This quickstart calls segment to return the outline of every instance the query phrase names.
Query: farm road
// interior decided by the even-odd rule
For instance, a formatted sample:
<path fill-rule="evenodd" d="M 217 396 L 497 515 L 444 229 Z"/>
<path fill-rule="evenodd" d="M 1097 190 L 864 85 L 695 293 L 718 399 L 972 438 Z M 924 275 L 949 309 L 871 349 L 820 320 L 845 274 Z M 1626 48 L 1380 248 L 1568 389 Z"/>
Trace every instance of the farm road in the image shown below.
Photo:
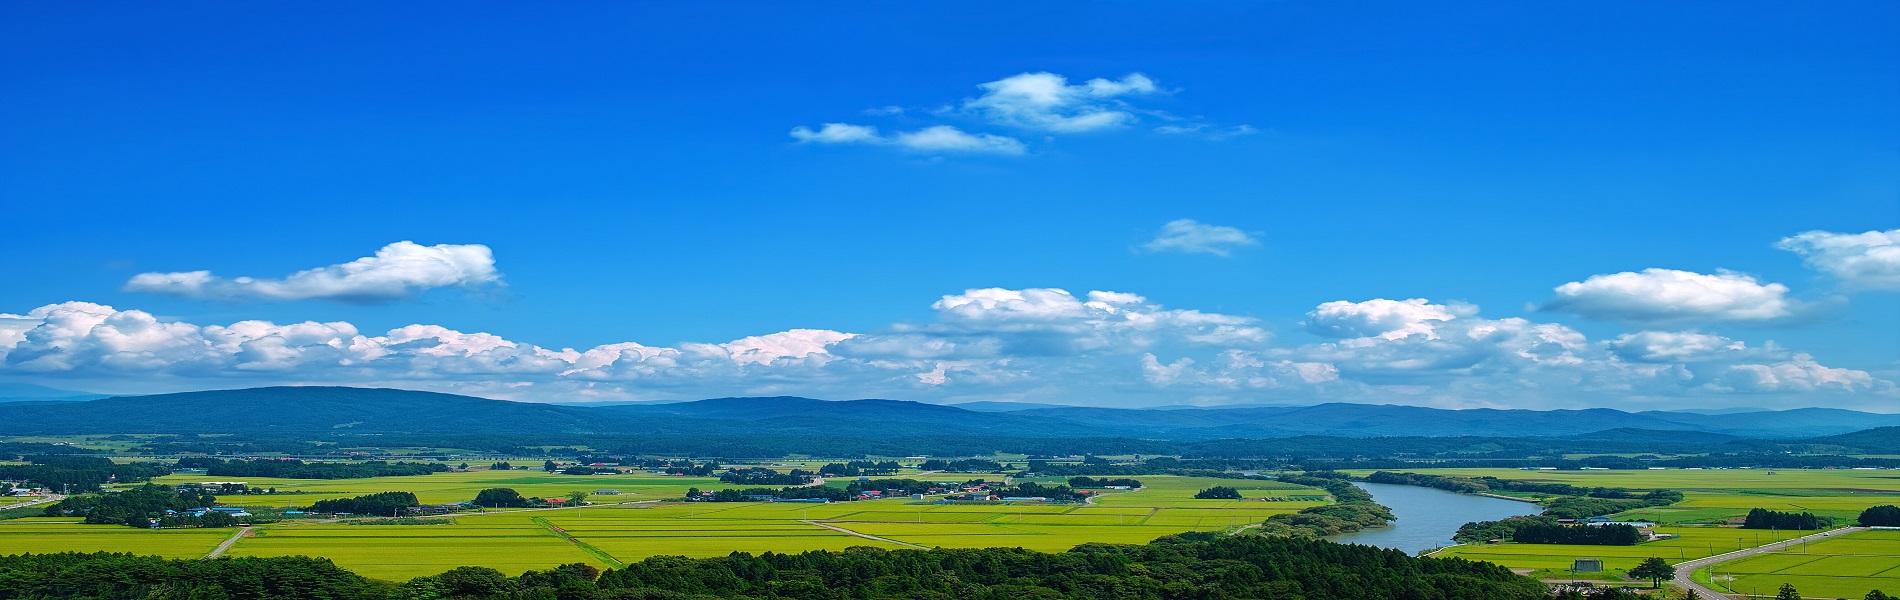
<path fill-rule="evenodd" d="M 1693 573 L 1697 570 L 1721 563 L 1762 553 L 1775 551 L 1808 541 L 1816 541 L 1839 535 L 1867 530 L 1867 527 L 1844 527 L 1832 530 L 1718 555 L 1681 562 L 1675 564 L 1677 577 L 1671 582 L 1680 588 L 1694 590 L 1706 598 L 1729 598 L 1734 596 L 1713 589 L 1693 581 Z"/>
<path fill-rule="evenodd" d="M 828 529 L 858 537 L 912 548 L 929 550 L 929 547 L 866 534 L 821 522 L 809 520 L 800 520 L 800 522 Z"/>
<path fill-rule="evenodd" d="M 245 527 L 240 527 L 233 535 L 221 543 L 204 557 L 210 559 L 216 558 L 223 554 L 241 538 L 250 536 L 252 529 Z"/>

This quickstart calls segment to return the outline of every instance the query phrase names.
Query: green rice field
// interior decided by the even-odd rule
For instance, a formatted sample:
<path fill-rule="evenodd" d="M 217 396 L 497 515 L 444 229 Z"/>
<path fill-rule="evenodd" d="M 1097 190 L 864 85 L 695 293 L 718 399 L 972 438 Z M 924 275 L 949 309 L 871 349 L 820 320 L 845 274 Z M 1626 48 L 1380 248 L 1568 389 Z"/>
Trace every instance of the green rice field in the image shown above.
<path fill-rule="evenodd" d="M 311 493 L 224 497 L 220 502 L 243 506 L 300 506 L 320 499 L 389 491 L 412 491 L 426 504 L 464 501 L 486 487 L 512 487 L 526 495 L 556 497 L 571 491 L 622 489 L 623 495 L 592 497 L 597 505 L 580 508 L 493 511 L 458 515 L 445 525 L 360 525 L 329 521 L 293 521 L 257 526 L 226 553 L 230 556 L 320 555 L 367 576 L 399 581 L 464 565 L 490 566 L 511 574 L 577 561 L 604 568 L 657 555 L 720 556 L 733 552 L 794 552 L 867 546 L 891 549 L 914 547 L 1015 547 L 1058 552 L 1087 542 L 1138 543 L 1181 532 L 1230 530 L 1324 502 L 1266 500 L 1291 496 L 1323 496 L 1325 492 L 1276 482 L 1143 475 L 1144 490 L 1107 493 L 1091 505 L 1030 503 L 940 504 L 894 499 L 823 504 L 659 502 L 682 496 L 687 487 L 724 488 L 716 479 L 649 475 L 569 476 L 527 471 L 476 471 L 422 476 L 326 481 L 244 478 L 252 485 Z M 202 556 L 231 534 L 230 529 L 150 531 L 116 526 L 83 525 L 64 520 L 0 521 L 0 553 L 111 550 L 181 557 Z M 1245 500 L 1198 500 L 1192 495 L 1216 484 L 1240 488 Z M 160 479 L 161 484 L 213 480 L 207 476 L 175 475 Z M 947 481 L 1000 475 L 922 475 Z"/>
<path fill-rule="evenodd" d="M 1764 593 L 1772 595 L 1783 583 L 1793 584 L 1806 597 L 1861 597 L 1870 590 L 1877 589 L 1891 593 L 1900 590 L 1900 531 L 1865 531 L 1789 549 L 1783 552 L 1761 554 L 1717 565 L 1712 572 L 1705 569 L 1694 574 L 1699 581 L 1740 593 Z"/>

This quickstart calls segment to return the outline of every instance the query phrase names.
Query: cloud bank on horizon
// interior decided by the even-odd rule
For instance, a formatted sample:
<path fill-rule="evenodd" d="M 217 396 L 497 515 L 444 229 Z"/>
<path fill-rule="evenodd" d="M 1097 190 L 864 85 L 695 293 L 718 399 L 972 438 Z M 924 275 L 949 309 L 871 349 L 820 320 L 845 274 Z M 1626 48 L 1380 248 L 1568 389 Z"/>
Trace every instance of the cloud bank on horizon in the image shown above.
<path fill-rule="evenodd" d="M 196 324 L 163 319 L 148 312 L 74 300 L 0 316 L 0 376 L 48 381 L 133 381 L 178 389 L 257 384 L 312 383 L 392 386 L 536 400 L 596 400 L 792 394 L 826 397 L 887 397 L 928 400 L 996 399 L 1126 405 L 1323 401 L 1371 401 L 1455 407 L 1650 406 L 1689 398 L 1826 399 L 1831 405 L 1889 407 L 1900 394 L 1893 382 L 1866 371 L 1824 365 L 1811 355 L 1768 341 L 1753 343 L 1705 330 L 1712 324 L 1785 320 L 1802 309 L 1785 286 L 1737 273 L 1650 269 L 1595 276 L 1560 285 L 1543 309 L 1632 324 L 1633 330 L 1595 340 L 1561 323 L 1484 316 L 1479 306 L 1417 298 L 1326 301 L 1295 323 L 1270 323 L 1247 316 L 1166 307 L 1135 293 L 1097 290 L 1078 295 L 1056 288 L 981 288 L 943 296 L 930 305 L 934 319 L 861 332 L 797 328 L 728 341 L 651 345 L 630 341 L 580 349 L 548 347 L 435 325 L 415 324 L 371 334 L 343 321 L 282 323 L 251 319 L 227 324 Z M 269 282 L 211 277 L 182 295 L 203 299 L 396 298 L 421 288 L 492 283 L 498 277 L 487 247 L 399 243 L 359 261 L 304 271 Z M 1895 231 L 1860 234 L 1803 233 L 1780 243 L 1848 286 L 1879 287 L 1893 271 Z M 1276 344 L 1273 329 L 1294 324 L 1318 340 Z"/>

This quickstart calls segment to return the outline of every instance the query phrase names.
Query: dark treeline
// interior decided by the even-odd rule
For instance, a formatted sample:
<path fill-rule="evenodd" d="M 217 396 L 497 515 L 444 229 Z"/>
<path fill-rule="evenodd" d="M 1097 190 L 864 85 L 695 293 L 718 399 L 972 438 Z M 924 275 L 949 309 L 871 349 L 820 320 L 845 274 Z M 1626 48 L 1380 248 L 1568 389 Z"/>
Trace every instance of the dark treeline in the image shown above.
<path fill-rule="evenodd" d="M 1473 543 L 1499 539 L 1525 543 L 1599 545 L 1634 545 L 1645 539 L 1637 527 L 1623 524 L 1587 525 L 1566 525 L 1549 516 L 1519 516 L 1495 521 L 1469 522 L 1459 528 L 1452 540 L 1461 543 Z"/>
<path fill-rule="evenodd" d="M 1636 509 L 1673 504 L 1683 499 L 1681 492 L 1670 490 L 1655 490 L 1644 492 L 1623 488 L 1599 487 L 1579 487 L 1566 484 L 1507 480 L 1494 477 L 1465 477 L 1379 471 L 1367 477 L 1368 482 L 1421 486 L 1463 493 L 1484 493 L 1500 491 L 1523 492 L 1558 496 L 1543 502 L 1543 516 L 1558 518 L 1583 518 L 1606 515 Z"/>
<path fill-rule="evenodd" d="M 420 506 L 418 498 L 412 492 L 393 491 L 346 498 L 319 500 L 309 507 L 310 512 L 327 513 L 349 513 L 396 517 L 406 512 L 408 508 Z"/>
<path fill-rule="evenodd" d="M 984 459 L 978 459 L 951 460 L 933 459 L 924 461 L 920 466 L 921 469 L 929 471 L 969 472 L 979 472 L 983 473 L 996 472 L 1004 469 L 1005 465 L 996 461 Z"/>
<path fill-rule="evenodd" d="M 170 488 L 149 484 L 116 493 L 72 496 L 46 507 L 43 513 L 49 516 L 84 516 L 84 523 L 149 527 L 154 520 L 160 521 L 160 526 L 223 526 L 235 524 L 235 519 L 220 513 L 208 513 L 203 517 L 192 517 L 181 514 L 190 509 L 211 507 L 216 499 L 213 495 L 197 491 L 177 492 Z"/>
<path fill-rule="evenodd" d="M 76 455 L 40 455 L 27 457 L 29 465 L 0 465 L 0 479 L 26 482 L 56 491 L 89 492 L 98 490 L 101 484 L 111 481 L 122 482 L 141 482 L 172 472 L 168 466 L 156 463 L 138 462 L 118 464 L 104 457 Z"/>
<path fill-rule="evenodd" d="M 226 558 L 215 560 L 167 560 L 159 557 L 109 553 L 61 553 L 0 556 L 0 600 L 31 599 L 74 599 L 129 600 L 147 598 L 195 598 L 237 600 L 293 599 L 328 600 L 368 600 L 384 596 L 392 584 L 371 581 L 334 565 L 329 560 L 308 557 Z"/>
<path fill-rule="evenodd" d="M 950 600 L 1236 598 L 1327 600 L 1531 600 L 1545 597 L 1544 585 L 1494 565 L 1455 559 L 1414 558 L 1400 551 L 1319 541 L 1257 536 L 1221 537 L 1203 533 L 1165 537 L 1146 545 L 1087 544 L 1059 554 L 1016 549 L 886 550 L 858 547 L 839 552 L 736 554 L 714 558 L 655 557 L 602 573 L 581 563 L 511 576 L 483 567 L 464 567 L 398 584 L 365 579 L 322 559 L 293 557 L 174 560 L 118 554 L 31 554 L 0 557 L 0 600 L 172 598 L 358 600 L 439 598 L 479 600 L 696 600 L 720 598 L 858 599 L 917 598 Z"/>
<path fill-rule="evenodd" d="M 900 464 L 894 461 L 883 461 L 875 462 L 867 460 L 857 460 L 844 463 L 833 463 L 827 464 L 820 468 L 819 474 L 826 477 L 839 476 L 848 476 L 852 477 L 865 476 L 891 475 L 896 473 L 902 468 Z"/>
<path fill-rule="evenodd" d="M 1553 517 L 1537 516 L 1517 516 L 1493 521 L 1466 522 L 1453 534 L 1452 540 L 1459 543 L 1474 543 L 1511 538 L 1519 528 L 1534 525 L 1558 525 L 1558 521 Z"/>
<path fill-rule="evenodd" d="M 942 492 L 961 487 L 955 484 L 946 485 L 939 482 L 908 479 L 877 479 L 853 481 L 842 488 L 827 486 L 800 486 L 777 488 L 724 489 L 704 494 L 697 488 L 689 488 L 685 497 L 688 501 L 728 502 L 806 499 L 824 499 L 837 502 L 858 500 L 863 493 L 875 491 L 881 494 L 904 495 Z M 964 482 L 962 486 L 984 483 L 984 479 L 975 479 Z"/>
<path fill-rule="evenodd" d="M 0 458 L 13 458 L 40 455 L 72 455 L 95 454 L 103 453 L 103 451 L 68 445 L 40 442 L 0 442 Z"/>
<path fill-rule="evenodd" d="M 1857 520 L 1861 526 L 1884 526 L 1891 527 L 1900 526 L 1900 508 L 1893 505 L 1882 505 L 1868 508 L 1861 513 Z"/>
<path fill-rule="evenodd" d="M 1075 488 L 1096 488 L 1119 487 L 1139 488 L 1143 486 L 1140 481 L 1132 478 L 1102 478 L 1080 477 L 1071 477 L 1068 481 L 1069 486 Z"/>
<path fill-rule="evenodd" d="M 178 468 L 204 468 L 210 476 L 243 477 L 267 477 L 305 479 L 350 479 L 389 476 L 423 475 L 449 471 L 448 465 L 429 463 L 370 461 L 358 463 L 334 463 L 326 462 L 312 463 L 291 459 L 224 460 L 204 457 L 188 457 L 177 460 Z"/>
<path fill-rule="evenodd" d="M 1812 530 L 1832 526 L 1832 520 L 1826 517 L 1819 517 L 1807 512 L 1797 513 L 1776 511 L 1760 508 L 1754 508 L 1749 511 L 1741 528 L 1750 529 Z"/>
<path fill-rule="evenodd" d="M 740 485 L 768 486 L 772 485 L 787 486 L 808 484 L 814 480 L 814 474 L 808 471 L 794 469 L 787 473 L 782 473 L 771 469 L 756 467 L 741 469 L 735 469 L 719 474 L 719 481 L 726 483 Z"/>
<path fill-rule="evenodd" d="M 1635 545 L 1645 539 L 1636 527 L 1624 524 L 1584 525 L 1573 525 L 1534 523 L 1517 527 L 1511 536 L 1511 540 L 1519 543 L 1542 544 L 1612 545 Z"/>
<path fill-rule="evenodd" d="M 990 494 L 1004 499 L 1013 498 L 1045 498 L 1057 502 L 1072 502 L 1081 501 L 1085 495 L 1066 485 L 1045 485 L 1032 482 L 1023 482 L 1014 486 L 998 488 L 990 490 Z"/>

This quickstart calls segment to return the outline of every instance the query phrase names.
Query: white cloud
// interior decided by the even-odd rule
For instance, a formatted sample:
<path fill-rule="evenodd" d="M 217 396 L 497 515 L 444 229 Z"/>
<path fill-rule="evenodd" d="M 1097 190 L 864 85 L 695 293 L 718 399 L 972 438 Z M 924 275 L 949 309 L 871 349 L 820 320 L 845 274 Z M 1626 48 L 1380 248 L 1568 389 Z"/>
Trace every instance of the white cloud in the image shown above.
<path fill-rule="evenodd" d="M 1246 232 L 1234 227 L 1204 224 L 1191 219 L 1179 219 L 1165 224 L 1154 239 L 1144 244 L 1142 248 L 1151 252 L 1171 252 L 1212 254 L 1220 256 L 1229 256 L 1233 250 L 1243 247 L 1259 245 L 1258 240 Z"/>
<path fill-rule="evenodd" d="M 1220 127 L 1189 121 L 1156 110 L 1135 108 L 1129 101 L 1138 97 L 1164 93 L 1152 78 L 1134 72 L 1117 79 L 1097 78 L 1075 85 L 1062 75 L 1046 72 L 1027 72 L 977 85 L 982 94 L 929 111 L 911 111 L 899 106 L 887 106 L 860 111 L 864 116 L 893 118 L 909 123 L 935 118 L 944 121 L 886 135 L 873 126 L 847 123 L 825 123 L 816 129 L 806 126 L 793 127 L 788 133 L 801 143 L 878 145 L 919 153 L 946 154 L 950 153 L 1018 155 L 1028 153 L 1028 145 L 1017 137 L 971 129 L 993 127 L 1053 136 L 1112 130 L 1138 123 L 1145 115 L 1173 122 L 1153 129 L 1164 134 L 1194 134 L 1209 139 L 1223 139 L 1258 132 L 1248 125 Z"/>
<path fill-rule="evenodd" d="M 901 132 L 887 137 L 879 134 L 875 127 L 838 123 L 826 123 L 817 131 L 802 126 L 793 128 L 789 134 L 803 143 L 888 145 L 922 153 L 950 153 L 1019 155 L 1026 152 L 1026 145 L 1015 138 L 985 133 L 972 134 L 948 125 L 938 125 L 911 132 Z"/>
<path fill-rule="evenodd" d="M 371 256 L 345 263 L 296 272 L 281 279 L 258 279 L 249 277 L 223 278 L 206 271 L 142 273 L 133 277 L 123 286 L 126 291 L 154 293 L 220 301 L 322 299 L 358 303 L 391 301 L 410 297 L 430 289 L 449 287 L 471 288 L 498 283 L 501 275 L 496 269 L 492 252 L 487 246 L 476 244 L 446 244 L 423 246 L 406 240 L 387 245 Z"/>
<path fill-rule="evenodd" d="M 857 335 L 829 330 L 795 329 L 763 336 L 751 336 L 721 345 L 730 355 L 732 359 L 740 364 L 769 364 L 778 359 L 802 359 L 818 356 L 828 356 L 827 348 Z"/>
<path fill-rule="evenodd" d="M 1869 289 L 1900 289 L 1900 229 L 1884 231 L 1869 231 L 1857 234 L 1809 231 L 1779 241 L 1775 247 L 1800 254 L 1808 266 L 1826 273 L 1854 287 Z"/>
<path fill-rule="evenodd" d="M 875 127 L 840 123 L 824 123 L 820 129 L 815 131 L 805 126 L 794 127 L 789 134 L 800 142 L 831 144 L 864 143 L 878 144 L 886 142 Z"/>
<path fill-rule="evenodd" d="M 1438 339 L 1435 324 L 1457 318 L 1461 312 L 1468 313 L 1470 309 L 1460 306 L 1431 304 L 1427 299 L 1411 299 L 1400 301 L 1385 299 L 1375 299 L 1362 302 L 1334 301 L 1323 303 L 1307 314 L 1307 319 L 1303 324 L 1310 332 L 1327 337 L 1344 338 L 1358 338 L 1375 337 L 1391 340 L 1417 335 L 1430 339 Z"/>
<path fill-rule="evenodd" d="M 1808 354 L 1797 354 L 1787 361 L 1769 364 L 1743 364 L 1729 366 L 1720 381 L 1710 384 L 1714 390 L 1752 392 L 1808 392 L 1831 389 L 1838 391 L 1857 391 L 1873 389 L 1877 383 L 1883 383 L 1888 390 L 1893 389 L 1890 383 L 1875 380 L 1869 373 L 1857 370 L 1827 367 L 1817 363 Z"/>
<path fill-rule="evenodd" d="M 1674 362 L 1705 359 L 1728 353 L 1733 353 L 1746 350 L 1745 343 L 1722 336 L 1691 332 L 1643 331 L 1635 333 L 1623 334 L 1608 342 L 1607 346 L 1619 356 L 1628 359 L 1649 362 Z"/>
<path fill-rule="evenodd" d="M 1710 274 L 1667 269 L 1651 268 L 1643 271 L 1591 276 L 1584 281 L 1567 283 L 1555 288 L 1556 296 L 1544 305 L 1545 310 L 1567 312 L 1591 319 L 1640 322 L 1693 321 L 1778 321 L 1795 317 L 1807 307 L 1787 297 L 1788 287 L 1777 283 L 1761 283 L 1749 275 L 1726 271 Z"/>
<path fill-rule="evenodd" d="M 863 334 L 821 329 L 793 329 L 721 342 L 654 345 L 625 341 L 581 349 L 544 347 L 483 332 L 417 323 L 374 334 L 347 322 L 240 321 L 223 325 L 172 321 L 144 312 L 82 302 L 46 305 L 21 314 L 0 314 L 0 379 L 73 380 L 119 388 L 197 389 L 287 383 L 381 385 L 532 399 L 578 400 L 776 394 L 924 399 L 979 398 L 1148 405 L 1179 402 L 1369 401 L 1448 406 L 1680 406 L 1683 398 L 1752 393 L 1751 402 L 1890 404 L 1897 391 L 1890 381 L 1865 371 L 1824 365 L 1809 355 L 1703 332 L 1642 331 L 1596 342 L 1564 325 L 1517 318 L 1485 319 L 1475 306 L 1416 299 L 1326 302 L 1307 314 L 1303 326 L 1333 340 L 1294 346 L 1271 346 L 1265 326 L 1245 316 L 1169 308 L 1134 293 L 1098 290 L 1078 295 L 1057 288 L 980 288 L 944 296 L 933 305 L 935 319 L 896 325 Z"/>
<path fill-rule="evenodd" d="M 985 133 L 971 134 L 947 125 L 937 125 L 917 131 L 896 134 L 893 141 L 898 146 L 915 151 L 1018 155 L 1026 152 L 1026 146 L 1019 140 L 1009 137 Z"/>
<path fill-rule="evenodd" d="M 1019 347 L 1033 346 L 1045 352 L 1068 352 L 1110 348 L 1143 348 L 1157 344 L 1244 345 L 1264 343 L 1269 335 L 1250 318 L 1188 310 L 1166 309 L 1136 294 L 1102 291 L 1090 291 L 1085 302 L 1064 290 L 1051 288 L 1010 289 L 989 288 L 967 290 L 961 294 L 947 295 L 931 306 L 939 315 L 941 324 L 935 330 L 1002 336 L 1001 342 Z"/>
<path fill-rule="evenodd" d="M 1155 127 L 1154 131 L 1161 134 L 1186 136 L 1191 135 L 1213 140 L 1220 140 L 1260 133 L 1259 129 L 1246 125 L 1219 128 L 1203 123 L 1188 123 L 1184 124 L 1168 124 Z"/>
<path fill-rule="evenodd" d="M 980 115 L 994 123 L 1036 131 L 1059 133 L 1076 133 L 1116 127 L 1136 121 L 1137 117 L 1116 100 L 1122 96 L 1155 93 L 1158 89 L 1152 80 L 1139 73 L 1130 74 L 1119 80 L 1093 79 L 1081 85 L 1069 85 L 1065 77 L 1052 72 L 1025 73 L 978 85 L 986 93 L 963 103 L 963 110 Z"/>

